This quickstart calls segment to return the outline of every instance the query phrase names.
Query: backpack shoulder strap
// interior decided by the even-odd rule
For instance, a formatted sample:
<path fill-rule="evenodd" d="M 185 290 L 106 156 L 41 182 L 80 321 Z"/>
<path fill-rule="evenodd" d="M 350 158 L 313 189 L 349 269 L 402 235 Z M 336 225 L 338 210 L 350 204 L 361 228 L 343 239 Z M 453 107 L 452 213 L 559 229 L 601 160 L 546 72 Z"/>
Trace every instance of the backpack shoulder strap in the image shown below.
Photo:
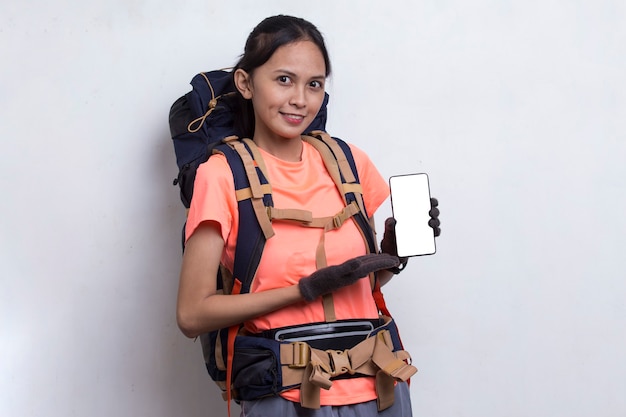
<path fill-rule="evenodd" d="M 346 206 L 354 202 L 358 205 L 360 213 L 354 216 L 356 222 L 363 235 L 370 253 L 377 253 L 377 246 L 373 230 L 369 221 L 369 217 L 363 199 L 363 191 L 359 179 L 357 168 L 352 153 L 348 144 L 341 139 L 332 137 L 325 132 L 321 131 L 315 131 L 303 137 L 305 141 L 315 147 L 320 153 L 328 171 L 335 182 L 343 197 Z"/>
<path fill-rule="evenodd" d="M 314 131 L 304 139 L 316 148 L 320 153 L 330 173 L 344 197 L 346 204 L 357 203 L 360 210 L 353 217 L 366 243 L 369 253 L 377 253 L 378 249 L 376 239 L 376 235 L 363 201 L 363 191 L 359 180 L 358 171 L 349 145 L 341 139 L 335 138 L 322 131 Z M 385 302 L 379 283 L 374 272 L 370 277 L 373 296 L 379 311 L 386 316 L 391 316 Z"/>
<path fill-rule="evenodd" d="M 256 165 L 249 149 L 244 142 L 235 137 L 229 137 L 213 149 L 213 153 L 220 153 L 225 156 L 233 176 L 238 203 L 239 219 L 239 230 L 246 233 L 239 233 L 237 237 L 232 278 L 241 284 L 240 292 L 245 293 L 249 292 L 259 264 L 266 240 L 272 236 L 273 232 L 266 208 L 273 205 L 270 185 L 265 174 Z"/>
<path fill-rule="evenodd" d="M 245 140 L 241 140 L 235 136 L 224 138 L 221 143 L 213 148 L 212 152 L 224 155 L 232 172 L 238 205 L 239 231 L 236 242 L 233 271 L 231 277 L 226 270 L 221 272 L 225 292 L 234 294 L 249 293 L 262 255 L 266 240 L 274 234 L 265 208 L 273 205 L 270 185 L 266 175 L 255 161 L 253 148 L 249 147 Z M 230 416 L 230 407 L 232 395 L 232 377 L 235 341 L 240 325 L 235 325 L 228 328 L 226 332 L 227 338 L 224 345 L 220 344 L 226 353 L 225 357 L 220 353 L 220 357 L 224 360 L 225 376 L 224 387 Z"/>

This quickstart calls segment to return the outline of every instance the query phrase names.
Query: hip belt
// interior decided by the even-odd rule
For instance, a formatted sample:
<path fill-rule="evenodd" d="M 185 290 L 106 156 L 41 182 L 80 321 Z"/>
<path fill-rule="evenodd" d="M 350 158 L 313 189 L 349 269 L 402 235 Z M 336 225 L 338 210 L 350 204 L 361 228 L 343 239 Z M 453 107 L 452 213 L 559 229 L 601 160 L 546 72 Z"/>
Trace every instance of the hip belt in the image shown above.
<path fill-rule="evenodd" d="M 367 320 L 347 321 L 319 324 L 278 329 L 258 336 L 238 336 L 235 342 L 232 387 L 235 400 L 252 400 L 300 387 L 301 406 L 308 408 L 320 408 L 320 389 L 331 389 L 332 380 L 346 376 L 375 376 L 379 411 L 393 405 L 394 384 L 396 380 L 406 381 L 418 371 L 410 362 L 410 355 L 403 350 L 394 320 L 382 316 L 380 320 Z M 315 346 L 341 345 L 345 347 L 321 348 Z M 357 343 L 345 348 L 349 341 L 358 339 Z"/>

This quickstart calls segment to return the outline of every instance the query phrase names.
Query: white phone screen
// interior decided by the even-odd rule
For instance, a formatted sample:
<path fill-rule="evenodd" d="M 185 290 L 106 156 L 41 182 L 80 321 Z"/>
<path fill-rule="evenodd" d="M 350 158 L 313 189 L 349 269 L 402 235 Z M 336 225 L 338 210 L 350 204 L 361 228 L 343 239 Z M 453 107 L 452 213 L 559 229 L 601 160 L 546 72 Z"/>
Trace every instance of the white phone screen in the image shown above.
<path fill-rule="evenodd" d="M 429 213 L 431 207 L 428 175 L 424 173 L 392 176 L 389 181 L 391 192 L 391 201 L 393 216 L 396 221 L 396 236 L 398 256 L 405 257 L 434 254 L 436 251 L 434 231 L 428 224 L 430 217 Z"/>

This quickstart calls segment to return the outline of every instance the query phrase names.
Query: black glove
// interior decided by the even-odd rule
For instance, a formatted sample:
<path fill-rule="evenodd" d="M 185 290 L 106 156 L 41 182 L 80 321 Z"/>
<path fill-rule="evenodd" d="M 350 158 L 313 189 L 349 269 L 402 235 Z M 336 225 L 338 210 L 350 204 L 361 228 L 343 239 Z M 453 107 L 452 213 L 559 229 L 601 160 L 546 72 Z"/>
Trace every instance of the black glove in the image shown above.
<path fill-rule="evenodd" d="M 376 271 L 397 267 L 400 263 L 398 257 L 386 254 L 367 254 L 349 260 L 339 265 L 325 267 L 316 271 L 309 276 L 301 279 L 299 282 L 299 288 L 305 300 L 312 301 L 320 296 L 334 291 L 345 286 L 350 285 Z"/>
<path fill-rule="evenodd" d="M 438 218 L 440 212 L 438 208 L 438 200 L 435 198 L 431 198 L 431 210 L 428 212 L 431 217 L 428 223 L 431 228 L 433 228 L 435 237 L 440 236 L 441 232 L 440 226 L 440 222 Z"/>
<path fill-rule="evenodd" d="M 380 245 L 382 253 L 389 254 L 394 256 L 398 256 L 397 249 L 397 245 L 395 229 L 396 221 L 393 217 L 390 217 L 385 220 L 385 228 L 382 241 Z M 408 261 L 408 257 L 399 258 L 400 264 L 388 269 L 391 273 L 398 274 L 407 265 Z"/>

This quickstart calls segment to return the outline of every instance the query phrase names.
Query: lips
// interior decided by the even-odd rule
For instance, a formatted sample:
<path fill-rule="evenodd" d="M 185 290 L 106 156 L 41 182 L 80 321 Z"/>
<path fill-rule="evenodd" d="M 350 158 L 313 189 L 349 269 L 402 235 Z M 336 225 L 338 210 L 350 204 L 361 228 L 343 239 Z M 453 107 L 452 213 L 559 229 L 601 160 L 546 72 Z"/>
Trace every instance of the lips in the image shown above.
<path fill-rule="evenodd" d="M 285 113 L 281 113 L 283 117 L 288 123 L 293 124 L 301 124 L 305 117 L 306 116 L 302 115 Z"/>

